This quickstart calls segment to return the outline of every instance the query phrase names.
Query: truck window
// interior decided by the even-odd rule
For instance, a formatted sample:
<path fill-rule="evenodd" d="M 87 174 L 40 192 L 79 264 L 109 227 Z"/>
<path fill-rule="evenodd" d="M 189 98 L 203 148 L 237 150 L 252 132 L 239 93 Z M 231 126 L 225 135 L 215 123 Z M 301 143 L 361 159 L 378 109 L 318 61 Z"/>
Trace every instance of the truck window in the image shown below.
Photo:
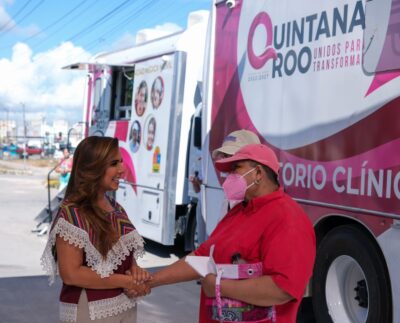
<path fill-rule="evenodd" d="M 128 120 L 131 118 L 132 102 L 133 92 L 134 72 L 134 68 L 121 68 L 113 72 L 113 96 L 112 94 L 113 102 L 113 116 L 115 120 L 119 120 L 123 119 Z"/>
<path fill-rule="evenodd" d="M 194 120 L 194 134 L 193 143 L 196 148 L 201 149 L 202 138 L 201 133 L 201 115 L 199 116 L 195 116 L 193 122 Z"/>
<path fill-rule="evenodd" d="M 94 109 L 94 114 L 98 113 L 100 110 L 100 105 L 102 90 L 102 81 L 101 77 L 95 80 L 94 93 L 94 103 L 93 101 Z"/>

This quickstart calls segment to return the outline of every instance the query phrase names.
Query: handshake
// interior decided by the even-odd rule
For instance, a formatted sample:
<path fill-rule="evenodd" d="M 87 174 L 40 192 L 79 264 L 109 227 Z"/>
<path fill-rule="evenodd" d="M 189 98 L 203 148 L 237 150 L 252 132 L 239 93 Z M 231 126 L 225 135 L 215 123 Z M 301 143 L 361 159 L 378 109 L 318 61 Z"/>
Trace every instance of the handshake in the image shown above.
<path fill-rule="evenodd" d="M 139 297 L 148 295 L 151 291 L 150 282 L 153 279 L 150 273 L 144 269 L 138 266 L 133 266 L 130 271 L 125 271 L 125 275 L 129 277 L 125 285 L 124 292 L 129 298 Z"/>

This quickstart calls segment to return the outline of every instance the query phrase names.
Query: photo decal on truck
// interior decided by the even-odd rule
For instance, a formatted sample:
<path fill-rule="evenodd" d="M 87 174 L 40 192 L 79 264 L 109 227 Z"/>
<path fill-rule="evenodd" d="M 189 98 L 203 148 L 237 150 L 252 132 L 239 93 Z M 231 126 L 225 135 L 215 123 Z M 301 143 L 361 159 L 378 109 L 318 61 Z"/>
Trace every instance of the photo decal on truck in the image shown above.
<path fill-rule="evenodd" d="M 148 87 L 146 81 L 142 80 L 137 88 L 135 98 L 135 110 L 138 117 L 142 116 L 145 112 L 147 107 L 148 97 Z"/>
<path fill-rule="evenodd" d="M 133 153 L 137 152 L 140 146 L 142 134 L 141 133 L 141 126 L 139 122 L 140 121 L 135 120 L 132 124 L 129 137 L 129 141 L 131 150 Z"/>
<path fill-rule="evenodd" d="M 164 82 L 161 76 L 158 76 L 153 82 L 151 90 L 151 100 L 153 109 L 158 109 L 160 106 L 162 102 L 164 94 Z"/>
<path fill-rule="evenodd" d="M 152 150 L 153 148 L 154 143 L 156 139 L 156 128 L 157 130 L 156 124 L 156 120 L 154 116 L 153 115 L 149 115 L 147 118 L 146 124 L 145 127 L 145 137 L 146 149 L 148 150 Z"/>

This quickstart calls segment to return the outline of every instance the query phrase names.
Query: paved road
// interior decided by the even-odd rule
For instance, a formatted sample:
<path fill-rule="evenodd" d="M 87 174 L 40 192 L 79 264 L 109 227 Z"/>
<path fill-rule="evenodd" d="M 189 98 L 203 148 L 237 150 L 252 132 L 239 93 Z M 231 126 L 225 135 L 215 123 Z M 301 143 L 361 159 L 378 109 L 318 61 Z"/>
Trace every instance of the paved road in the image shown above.
<path fill-rule="evenodd" d="M 53 323 L 58 322 L 58 296 L 61 284 L 59 280 L 50 288 L 47 283 L 47 278 L 43 274 L 39 260 L 47 239 L 46 237 L 39 237 L 30 231 L 36 226 L 34 218 L 47 203 L 47 191 L 45 187 L 46 177 L 48 169 L 31 167 L 25 172 L 22 164 L 14 165 L 0 161 L 0 310 L 0 323 Z M 160 287 L 152 291 L 151 295 L 139 301 L 138 308 L 138 323 L 197 323 L 198 303 L 200 286 L 193 282 L 188 282 L 169 286 Z M 183 254 L 175 248 L 163 246 L 147 240 L 145 257 L 139 261 L 139 265 L 154 271 L 179 259 Z M 305 313 L 297 323 L 312 323 L 307 305 Z M 57 192 L 53 189 L 51 193 L 54 197 Z"/>
<path fill-rule="evenodd" d="M 45 236 L 40 238 L 30 232 L 37 225 L 33 218 L 40 212 L 47 202 L 47 191 L 45 187 L 45 182 L 47 169 L 39 168 L 23 173 L 23 164 L 16 164 L 20 167 L 14 167 L 17 172 L 0 174 L 0 277 L 9 277 L 39 275 L 43 274 L 40 265 L 39 258 L 46 242 Z M 4 162 L 0 166 L 4 170 Z M 54 189 L 51 193 L 55 194 Z"/>

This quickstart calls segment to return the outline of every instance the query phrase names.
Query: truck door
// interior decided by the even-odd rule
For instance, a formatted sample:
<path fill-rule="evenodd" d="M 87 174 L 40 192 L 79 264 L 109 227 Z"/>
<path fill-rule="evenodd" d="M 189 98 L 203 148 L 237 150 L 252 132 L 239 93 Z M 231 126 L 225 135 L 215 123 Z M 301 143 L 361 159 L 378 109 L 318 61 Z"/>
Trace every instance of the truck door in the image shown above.
<path fill-rule="evenodd" d="M 183 54 L 173 53 L 135 63 L 133 94 L 133 104 L 126 142 L 119 142 L 124 153 L 123 157 L 130 166 L 133 180 L 121 185 L 121 189 L 117 192 L 117 200 L 122 204 L 141 235 L 152 240 L 165 244 L 173 244 L 175 232 L 175 194 L 176 184 L 177 152 L 179 141 L 180 119 L 180 111 L 182 107 L 183 79 L 181 78 L 184 64 L 182 64 Z"/>

